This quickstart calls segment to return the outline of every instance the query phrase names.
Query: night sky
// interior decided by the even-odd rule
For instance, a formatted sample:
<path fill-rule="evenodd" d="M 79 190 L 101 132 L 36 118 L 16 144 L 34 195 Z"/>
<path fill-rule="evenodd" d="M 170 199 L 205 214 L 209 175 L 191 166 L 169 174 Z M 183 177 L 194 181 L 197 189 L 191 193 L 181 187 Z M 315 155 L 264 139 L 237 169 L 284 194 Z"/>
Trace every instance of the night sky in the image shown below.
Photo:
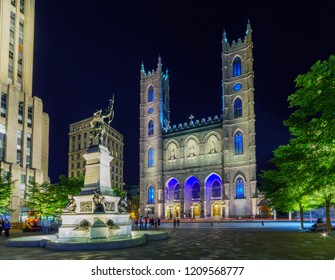
<path fill-rule="evenodd" d="M 164 70 L 168 67 L 170 79 L 170 95 L 171 125 L 189 121 L 188 117 L 192 114 L 198 119 L 221 114 L 221 66 L 222 34 L 225 29 L 229 42 L 245 37 L 248 18 L 251 23 L 254 48 L 256 139 L 257 167 L 259 171 L 267 167 L 267 162 L 272 156 L 272 151 L 280 145 L 288 143 L 289 133 L 283 122 L 289 115 L 287 97 L 295 91 L 294 80 L 299 74 L 306 73 L 317 60 L 327 59 L 335 50 L 334 13 L 335 5 L 333 1 L 313 1 L 313 5 L 308 5 L 306 1 L 291 1 L 286 4 L 281 1 L 262 1 L 258 4 L 240 1 L 182 1 L 68 0 L 47 1 L 36 0 L 35 25 L 34 80 L 33 94 L 43 99 L 44 109 L 50 116 L 49 175 L 52 183 L 57 182 L 59 174 L 67 175 L 68 161 L 68 136 L 69 124 L 91 116 L 96 109 L 106 108 L 110 97 L 115 93 L 115 117 L 111 125 L 124 135 L 124 180 L 127 185 L 139 184 L 139 115 L 140 69 L 143 60 L 146 71 L 156 69 L 158 56 L 161 56 Z"/>

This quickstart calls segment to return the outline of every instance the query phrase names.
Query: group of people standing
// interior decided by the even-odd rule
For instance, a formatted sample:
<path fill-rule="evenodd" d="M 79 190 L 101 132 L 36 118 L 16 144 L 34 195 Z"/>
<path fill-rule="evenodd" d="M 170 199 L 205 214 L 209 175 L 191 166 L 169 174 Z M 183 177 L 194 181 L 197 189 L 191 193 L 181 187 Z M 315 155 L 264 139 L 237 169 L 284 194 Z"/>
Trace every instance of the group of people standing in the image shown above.
<path fill-rule="evenodd" d="M 135 219 L 134 222 L 134 226 L 137 230 L 138 228 L 141 230 L 147 230 L 149 226 L 150 227 L 153 228 L 157 228 L 160 226 L 161 222 L 160 218 L 153 218 L 153 217 L 149 219 L 148 217 L 144 217 L 143 219 L 142 215 L 139 219 Z"/>
<path fill-rule="evenodd" d="M 40 229 L 40 231 L 44 234 L 49 234 L 51 230 L 51 221 L 49 219 L 45 218 L 46 219 L 42 219 L 38 220 L 37 225 Z"/>
<path fill-rule="evenodd" d="M 0 236 L 2 236 L 2 231 L 6 232 L 5 233 L 5 237 L 9 237 L 9 232 L 11 225 L 8 219 L 2 220 L 4 219 L 0 219 Z"/>

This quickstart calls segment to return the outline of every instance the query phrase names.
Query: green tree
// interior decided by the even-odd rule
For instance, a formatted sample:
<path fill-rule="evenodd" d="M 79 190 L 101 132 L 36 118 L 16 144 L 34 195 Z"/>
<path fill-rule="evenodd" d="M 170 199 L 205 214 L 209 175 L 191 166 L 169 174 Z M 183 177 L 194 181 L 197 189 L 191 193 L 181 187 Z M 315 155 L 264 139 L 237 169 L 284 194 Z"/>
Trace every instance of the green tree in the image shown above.
<path fill-rule="evenodd" d="M 274 157 L 271 161 L 275 166 L 273 170 L 262 171 L 261 177 L 261 184 L 260 189 L 266 193 L 266 197 L 271 201 L 272 206 L 279 210 L 287 212 L 292 211 L 299 211 L 300 217 L 301 228 L 304 228 L 303 215 L 304 211 L 315 208 L 318 204 L 315 200 L 315 192 L 313 188 L 310 188 L 310 178 L 307 173 L 308 165 L 306 165 L 304 144 L 297 143 L 296 139 L 292 139 L 288 145 L 280 146 L 274 151 Z"/>
<path fill-rule="evenodd" d="M 306 167 L 305 171 L 309 177 L 310 185 L 316 192 L 317 196 L 323 199 L 326 210 L 327 230 L 331 231 L 330 206 L 334 202 L 335 196 L 335 182 L 334 178 L 335 162 L 335 109 L 335 56 L 331 55 L 328 60 L 322 61 L 318 61 L 313 65 L 308 73 L 298 76 L 295 81 L 297 90 L 295 93 L 289 96 L 290 108 L 294 109 L 294 111 L 285 122 L 293 136 L 297 138 L 299 142 L 305 144 L 304 158 Z"/>
<path fill-rule="evenodd" d="M 44 216 L 49 216 L 53 214 L 50 208 L 49 192 L 50 184 L 46 182 L 40 184 L 33 180 L 27 185 L 27 191 L 25 195 L 25 206 L 29 208 L 32 211 L 38 212 L 39 215 Z"/>
<path fill-rule="evenodd" d="M 59 182 L 50 186 L 50 206 L 53 210 L 53 212 L 57 215 L 62 213 L 62 211 L 68 202 L 69 196 L 77 195 L 81 190 L 84 185 L 84 176 L 72 177 L 69 178 L 63 175 L 59 175 Z"/>
<path fill-rule="evenodd" d="M 34 181 L 29 184 L 27 189 L 25 206 L 38 213 L 43 216 L 55 216 L 61 214 L 63 209 L 66 205 L 68 201 L 69 195 L 77 195 L 80 191 L 84 183 L 84 179 L 82 176 L 78 177 L 68 178 L 62 175 L 59 178 L 59 182 L 55 184 L 50 184 L 46 182 L 42 184 L 39 184 Z"/>
<path fill-rule="evenodd" d="M 12 177 L 10 172 L 5 172 L 5 174 L 1 168 L 0 170 L 0 213 L 2 213 L 8 215 L 11 213 L 10 204 L 10 198 L 13 192 L 14 185 L 15 181 L 12 181 Z"/>

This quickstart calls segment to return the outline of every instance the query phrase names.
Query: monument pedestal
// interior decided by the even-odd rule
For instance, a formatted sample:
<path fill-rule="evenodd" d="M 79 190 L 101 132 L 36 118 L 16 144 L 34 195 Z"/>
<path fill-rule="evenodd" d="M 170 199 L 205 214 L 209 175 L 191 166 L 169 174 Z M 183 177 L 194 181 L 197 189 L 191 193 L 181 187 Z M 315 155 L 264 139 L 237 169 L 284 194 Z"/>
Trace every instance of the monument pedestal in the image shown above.
<path fill-rule="evenodd" d="M 84 155 L 86 162 L 86 169 L 84 186 L 78 195 L 72 197 L 67 206 L 63 211 L 62 220 L 62 225 L 59 229 L 59 238 L 77 237 L 98 238 L 106 238 L 110 237 L 121 238 L 129 238 L 131 235 L 131 223 L 129 217 L 129 213 L 119 213 L 118 205 L 121 198 L 114 195 L 111 187 L 110 174 L 110 162 L 113 158 L 109 154 L 109 150 L 105 147 L 100 145 L 96 145 L 90 147 Z"/>

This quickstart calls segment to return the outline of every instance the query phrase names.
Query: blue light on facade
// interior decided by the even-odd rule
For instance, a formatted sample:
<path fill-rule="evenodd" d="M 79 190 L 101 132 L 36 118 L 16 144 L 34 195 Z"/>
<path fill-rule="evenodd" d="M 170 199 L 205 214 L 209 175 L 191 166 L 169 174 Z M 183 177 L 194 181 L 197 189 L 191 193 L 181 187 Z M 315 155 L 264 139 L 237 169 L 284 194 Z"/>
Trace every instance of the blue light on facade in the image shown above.
<path fill-rule="evenodd" d="M 238 91 L 242 89 L 242 84 L 241 83 L 237 83 L 233 86 L 233 90 L 236 91 Z"/>

